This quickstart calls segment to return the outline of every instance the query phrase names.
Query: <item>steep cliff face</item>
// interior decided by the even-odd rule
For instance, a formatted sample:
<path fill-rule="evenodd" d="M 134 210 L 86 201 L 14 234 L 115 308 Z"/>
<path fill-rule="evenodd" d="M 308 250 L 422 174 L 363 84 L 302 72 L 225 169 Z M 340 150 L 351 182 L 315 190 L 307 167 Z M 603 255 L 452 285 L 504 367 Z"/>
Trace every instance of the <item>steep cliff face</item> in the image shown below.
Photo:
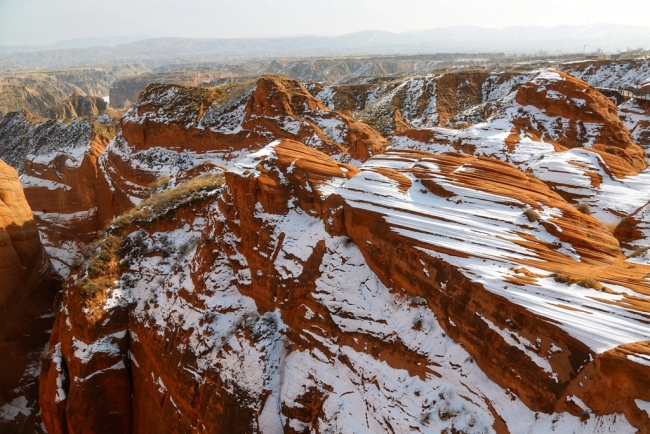
<path fill-rule="evenodd" d="M 110 66 L 95 68 L 76 68 L 41 70 L 33 72 L 26 71 L 22 72 L 13 71 L 5 73 L 0 73 L 0 117 L 12 112 L 20 110 L 27 110 L 39 116 L 46 116 L 46 112 L 53 107 L 63 103 L 72 95 L 76 93 L 93 97 L 103 97 L 109 95 L 109 89 L 112 83 L 120 76 L 139 74 L 146 72 L 147 68 L 140 64 L 118 64 Z"/>
<path fill-rule="evenodd" d="M 99 162 L 108 182 L 103 197 L 111 197 L 112 215 L 116 215 L 132 206 L 148 194 L 150 185 L 163 177 L 181 179 L 194 173 L 217 171 L 230 167 L 239 159 L 251 152 L 255 152 L 273 140 L 283 138 L 298 140 L 339 160 L 357 165 L 383 150 L 387 141 L 373 129 L 342 114 L 328 109 L 318 100 L 309 94 L 301 84 L 289 79 L 273 76 L 265 76 L 257 80 L 238 82 L 210 88 L 203 88 L 172 85 L 152 85 L 142 95 L 139 103 L 126 113 L 122 121 L 122 132 L 107 149 Z"/>
<path fill-rule="evenodd" d="M 0 160 L 0 350 L 3 356 L 0 362 L 0 433 L 24 433 L 41 432 L 38 412 L 37 379 L 40 364 L 39 358 L 45 348 L 52 323 L 52 302 L 60 284 L 39 239 L 38 230 L 15 170 Z"/>
<path fill-rule="evenodd" d="M 243 158 L 222 176 L 206 174 L 152 197 L 113 223 L 65 285 L 40 379 L 42 413 L 48 432 L 269 432 L 409 432 L 547 432 L 648 432 L 650 353 L 646 313 L 650 289 L 644 279 L 650 267 L 626 262 L 616 240 L 598 220 L 578 212 L 540 181 L 531 179 L 506 162 L 457 154 L 439 155 L 415 151 L 392 151 L 372 158 L 358 169 L 298 142 L 285 139 Z"/>
<path fill-rule="evenodd" d="M 247 153 L 258 150 L 274 138 L 294 138 L 345 161 L 360 164 L 372 155 L 383 151 L 386 140 L 371 128 L 344 115 L 329 110 L 295 81 L 278 77 L 264 77 L 257 81 L 249 81 L 210 88 L 163 85 L 152 86 L 122 120 L 122 132 L 107 146 L 120 127 L 113 121 L 80 120 L 46 121 L 24 112 L 9 113 L 0 123 L 0 157 L 18 170 L 29 202 L 40 225 L 46 246 L 62 276 L 66 276 L 83 249 L 114 217 L 131 208 L 149 195 L 152 185 L 171 185 L 204 172 L 219 172 Z M 79 97 L 70 100 L 68 105 L 55 112 L 73 110 L 79 115 L 88 99 Z M 91 106 L 90 115 L 100 114 L 99 106 Z"/>
<path fill-rule="evenodd" d="M 619 106 L 619 116 L 629 130 L 634 141 L 642 147 L 648 156 L 650 153 L 650 102 L 641 100 L 631 99 Z"/>
<path fill-rule="evenodd" d="M 102 97 L 85 96 L 75 93 L 60 104 L 52 107 L 46 111 L 45 116 L 52 119 L 72 119 L 77 118 L 96 119 L 103 115 L 102 122 L 108 123 L 113 118 L 119 118 L 122 113 L 111 107 Z"/>
<path fill-rule="evenodd" d="M 528 73 L 472 73 L 412 77 L 405 81 L 324 87 L 275 76 L 214 86 L 151 85 L 122 119 L 120 133 L 110 140 L 119 127 L 86 121 L 46 121 L 21 112 L 0 121 L 0 157 L 17 167 L 44 243 L 61 275 L 72 271 L 56 304 L 56 316 L 39 379 L 41 414 L 48 433 L 303 432 L 584 432 L 650 432 L 650 298 L 648 254 L 650 183 L 644 149 L 645 107 L 630 103 L 618 108 L 584 82 L 554 70 Z M 34 400 L 36 361 L 44 346 L 52 293 L 28 291 L 29 307 L 7 311 L 7 331 L 24 356 L 8 369 L 0 417 L 27 432 L 41 432 Z M 13 282 L 51 281 L 49 267 L 24 198 L 3 224 L 10 236 L 0 246 Z M 383 108 L 393 146 L 372 127 L 355 119 Z M 19 269 L 16 260 L 43 266 L 40 272 Z"/>
<path fill-rule="evenodd" d="M 577 205 L 582 202 L 588 204 L 592 213 L 606 223 L 612 223 L 633 212 L 649 200 L 643 186 L 649 181 L 644 149 L 636 144 L 624 123 L 619 119 L 613 102 L 583 82 L 561 73 L 546 71 L 501 100 L 501 110 L 486 122 L 477 124 L 462 130 L 454 130 L 439 128 L 410 130 L 395 138 L 392 149 L 413 149 L 437 152 L 453 151 L 502 159 L 515 165 L 521 170 L 544 181 L 566 199 Z"/>
<path fill-rule="evenodd" d="M 42 234 L 45 245 L 61 275 L 66 277 L 73 262 L 78 256 L 84 245 L 94 239 L 97 231 L 105 227 L 106 221 L 98 221 L 98 180 L 103 176 L 98 167 L 98 159 L 117 129 L 117 124 L 102 124 L 79 119 L 63 121 L 46 120 L 34 117 L 24 111 L 8 114 L 0 123 L 0 158 L 15 168 L 21 175 L 21 182 Z"/>

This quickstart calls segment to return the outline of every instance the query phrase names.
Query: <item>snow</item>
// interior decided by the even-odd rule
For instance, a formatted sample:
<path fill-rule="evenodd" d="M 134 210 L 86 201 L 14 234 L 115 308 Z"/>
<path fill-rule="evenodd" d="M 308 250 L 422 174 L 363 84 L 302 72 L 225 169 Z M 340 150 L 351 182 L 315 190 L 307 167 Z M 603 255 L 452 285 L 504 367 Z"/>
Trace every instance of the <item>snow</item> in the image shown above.
<path fill-rule="evenodd" d="M 13 420 L 20 414 L 27 416 L 31 415 L 32 409 L 28 406 L 28 402 L 25 396 L 21 396 L 16 398 L 9 403 L 4 404 L 0 409 L 0 420 L 9 421 Z"/>
<path fill-rule="evenodd" d="M 469 433 L 492 432 L 493 408 L 512 432 L 635 432 L 623 415 L 591 416 L 585 421 L 568 413 L 546 414 L 530 411 L 519 398 L 489 379 L 463 347 L 447 336 L 425 301 L 385 286 L 373 272 L 358 247 L 345 237 L 327 235 L 322 221 L 291 204 L 284 215 L 269 214 L 259 201 L 250 212 L 261 224 L 260 230 L 270 235 L 269 244 L 252 249 L 274 268 L 283 287 L 302 277 L 305 262 L 313 257 L 319 241 L 325 248 L 309 305 L 294 311 L 312 326 L 293 331 L 308 345 L 297 345 L 290 350 L 280 310 L 260 314 L 254 300 L 241 292 L 265 277 L 262 270 L 251 270 L 235 232 L 240 214 L 219 231 L 226 219 L 215 202 L 196 212 L 195 220 L 177 222 L 177 229 L 150 233 L 141 229 L 127 236 L 146 251 L 123 259 L 124 272 L 100 308 L 108 312 L 127 305 L 135 327 L 150 329 L 161 339 L 170 330 L 183 330 L 187 337 L 174 342 L 178 351 L 192 353 L 195 361 L 180 366 L 200 381 L 208 370 L 219 375 L 227 392 L 252 398 L 244 403 L 259 414 L 259 431 L 266 433 L 282 432 L 288 426 L 301 431 L 310 427 L 282 413 L 283 406 L 300 408 L 299 398 L 309 391 L 319 391 L 323 400 L 318 427 L 333 432 L 438 432 L 453 428 Z M 542 262 L 524 241 L 522 232 L 544 244 L 552 244 L 568 263 L 582 260 L 574 248 L 545 230 L 563 217 L 558 209 L 539 204 L 540 221 L 529 223 L 521 211 L 528 206 L 517 200 L 467 188 L 441 176 L 435 160 L 417 162 L 391 152 L 369 160 L 353 179 L 335 178 L 317 186 L 316 195 L 340 194 L 351 207 L 377 212 L 402 239 L 430 245 L 421 249 L 432 261 L 443 260 L 488 290 L 556 325 L 599 354 L 622 344 L 650 339 L 650 333 L 641 314 L 615 303 L 636 292 L 622 285 L 609 285 L 610 293 L 559 283 L 548 277 L 535 277 L 530 284 L 505 285 L 519 261 Z M 511 111 L 506 116 L 459 132 L 438 128 L 439 135 L 471 141 L 478 155 L 494 156 L 565 184 L 562 188 L 586 191 L 599 218 L 641 206 L 650 200 L 638 191 L 650 191 L 650 174 L 625 179 L 605 178 L 595 194 L 586 175 L 571 162 L 587 162 L 591 167 L 602 168 L 602 158 L 584 149 L 555 154 L 552 145 L 522 136 L 513 153 L 504 152 L 504 142 L 510 133 Z M 135 168 L 170 176 L 208 160 L 225 166 L 240 176 L 257 177 L 259 161 L 275 159 L 276 140 L 257 152 L 214 151 L 204 153 L 156 148 L 134 153 L 120 135 L 107 148 Z M 402 110 L 405 119 L 417 126 L 437 124 L 434 75 L 410 78 L 401 85 L 406 97 Z M 552 342 L 544 356 L 539 354 L 539 344 L 480 315 L 489 328 L 556 380 L 549 358 L 563 349 Z M 210 107 L 196 126 L 231 135 L 240 132 L 243 103 L 233 101 Z M 120 356 L 118 341 L 128 337 L 125 330 L 88 343 L 73 338 L 74 356 L 85 364 L 96 354 Z M 344 122 L 322 110 L 306 115 L 335 141 L 343 141 L 347 132 Z M 398 364 L 372 355 L 377 340 L 386 345 L 402 345 L 418 365 Z M 417 179 L 407 171 L 416 167 L 457 197 L 459 204 L 420 190 Z M 121 179 L 104 154 L 100 160 L 112 189 L 123 189 L 132 197 L 142 196 L 141 187 Z M 413 148 L 439 152 L 455 150 L 451 145 L 415 142 L 398 137 L 392 149 Z M 498 85 L 483 85 L 484 99 L 501 97 L 523 81 L 519 76 Z M 381 166 L 399 170 L 413 182 L 406 193 L 394 181 L 372 170 Z M 166 389 L 164 373 L 151 379 L 176 407 L 184 395 Z M 306 124 L 283 117 L 279 126 L 293 135 Z M 555 72 L 543 71 L 534 78 L 539 85 L 561 79 Z M 136 368 L 146 355 L 134 345 L 126 353 Z M 530 107 L 527 113 L 546 126 L 557 121 Z M 420 117 L 412 108 L 427 91 L 429 102 Z M 198 239 L 217 239 L 221 248 L 206 252 Z M 159 96 L 166 105 L 179 98 L 177 87 Z M 149 120 L 169 122 L 169 114 L 161 107 Z M 76 381 L 84 381 L 106 370 L 127 368 L 122 361 Z M 378 92 L 368 96 L 367 105 L 388 103 Z M 641 354 L 626 356 L 633 362 L 650 366 L 650 359 Z M 325 317 L 335 325 L 332 335 L 318 324 Z M 333 99 L 336 89 L 329 87 L 321 92 L 323 100 Z M 127 121 L 145 122 L 134 110 L 129 111 Z M 587 125 L 590 146 L 599 126 Z M 650 414 L 650 403 L 636 399 L 637 406 Z M 566 398 L 588 412 L 581 399 L 571 396 Z M 541 269 L 526 267 L 535 274 L 548 275 Z M 72 215 L 56 217 L 57 221 L 72 221 Z M 139 343 L 137 335 L 130 329 L 128 338 Z M 559 305 L 581 306 L 571 312 Z M 65 400 L 65 391 L 59 390 L 56 399 Z M 53 221 L 54 217 L 42 215 L 43 221 Z M 0 415 L 11 414 L 4 405 Z M 428 261 L 420 261 L 426 274 Z"/>
<path fill-rule="evenodd" d="M 107 368 L 96 371 L 93 373 L 85 377 L 81 378 L 75 378 L 76 383 L 77 382 L 84 382 L 95 376 L 107 371 L 112 370 L 123 370 L 127 369 L 125 363 L 124 365 L 124 361 L 120 360 L 120 361 L 113 365 Z"/>
<path fill-rule="evenodd" d="M 266 400 L 262 412 L 259 417 L 260 432 L 263 434 L 276 434 L 284 432 L 281 415 L 281 411 L 275 396 L 271 395 Z"/>
<path fill-rule="evenodd" d="M 51 191 L 59 189 L 63 189 L 66 191 L 72 190 L 72 187 L 55 181 L 34 177 L 26 174 L 20 175 L 20 181 L 23 188 L 46 188 Z"/>
<path fill-rule="evenodd" d="M 597 64 L 590 61 L 569 63 L 559 65 L 559 69 L 585 81 L 595 87 L 611 88 L 624 87 L 634 87 L 642 83 L 650 78 L 650 59 L 636 59 L 634 60 L 625 60 L 608 62 L 601 64 Z"/>
<path fill-rule="evenodd" d="M 421 250 L 458 268 L 470 279 L 480 283 L 489 291 L 494 292 L 544 318 L 557 323 L 559 327 L 586 344 L 597 354 L 626 343 L 648 340 L 650 335 L 643 316 L 633 310 L 611 303 L 622 299 L 624 294 L 617 292 L 611 294 L 572 285 L 568 287 L 549 278 L 535 278 L 535 284 L 516 285 L 503 288 L 513 273 L 510 269 L 518 264 L 518 260 L 540 261 L 536 253 L 520 245 L 523 241 L 518 234 L 522 226 L 533 227 L 528 233 L 542 242 L 564 247 L 558 251 L 567 256 L 568 261 L 579 259 L 571 247 L 565 244 L 546 231 L 540 222 L 528 223 L 522 213 L 524 205 L 515 200 L 461 187 L 436 175 L 436 164 L 420 164 L 403 156 L 398 157 L 390 152 L 368 160 L 362 171 L 337 191 L 350 206 L 379 213 L 397 234 L 432 246 Z M 435 195 L 420 193 L 416 180 L 410 172 L 401 172 L 414 182 L 406 195 L 400 191 L 395 182 L 373 171 L 372 167 L 411 168 L 428 169 L 432 178 L 446 190 L 455 194 L 461 203 L 454 203 Z M 562 217 L 547 209 L 541 216 L 543 221 L 552 223 L 553 219 Z M 580 310 L 570 311 L 561 307 L 565 302 L 570 306 L 580 306 Z M 548 273 L 534 267 L 527 267 L 533 272 L 543 275 Z M 456 254 L 440 253 L 437 249 L 448 249 Z"/>
<path fill-rule="evenodd" d="M 89 122 L 81 119 L 77 119 L 67 122 L 50 120 L 33 126 L 22 114 L 18 114 L 0 119 L 0 130 L 6 133 L 0 139 L 0 157 L 6 162 L 17 170 L 19 174 L 24 174 L 25 163 L 31 163 L 31 171 L 33 175 L 38 175 L 38 170 L 63 162 L 68 168 L 77 168 L 81 165 L 85 154 L 90 148 L 90 143 L 93 129 Z"/>
<path fill-rule="evenodd" d="M 641 354 L 637 355 L 628 355 L 627 358 L 632 361 L 639 364 L 647 366 L 650 366 L 650 356 Z"/>
<path fill-rule="evenodd" d="M 594 216 L 605 223 L 613 223 L 620 220 L 620 216 L 630 214 L 650 200 L 650 169 L 638 175 L 620 179 L 613 175 L 600 155 L 585 149 L 573 149 L 556 153 L 553 145 L 544 141 L 538 141 L 520 133 L 515 134 L 515 147 L 511 150 L 505 142 L 513 134 L 514 119 L 527 119 L 535 130 L 542 132 L 542 140 L 556 141 L 562 136 L 556 131 L 570 131 L 571 119 L 550 116 L 533 106 L 520 106 L 515 99 L 515 92 L 502 99 L 502 111 L 492 118 L 463 130 L 455 130 L 437 127 L 430 129 L 434 138 L 431 143 L 424 143 L 400 136 L 394 138 L 390 148 L 394 150 L 409 149 L 438 153 L 447 152 L 459 152 L 455 143 L 465 144 L 473 155 L 495 158 L 511 163 L 524 172 L 531 172 L 541 180 L 550 183 L 559 190 L 578 197 L 590 206 Z M 647 131 L 640 126 L 646 118 L 639 109 L 628 103 L 625 113 L 626 124 L 630 127 L 635 126 L 636 138 Z M 585 148 L 592 147 L 599 138 L 602 125 L 596 123 L 582 122 L 585 132 L 578 145 Z M 545 83 L 562 78 L 554 71 L 542 70 L 532 81 L 543 88 Z M 601 185 L 594 187 L 589 172 L 602 180 Z M 579 106 L 582 100 L 566 100 Z M 556 92 L 556 98 L 565 99 L 562 95 Z"/>
<path fill-rule="evenodd" d="M 531 360 L 546 372 L 551 374 L 551 377 L 558 381 L 557 376 L 554 372 L 549 362 L 527 348 L 536 347 L 532 343 L 512 330 L 502 329 L 495 325 L 493 322 L 477 313 L 477 314 L 488 326 L 491 329 L 500 335 L 509 345 L 517 348 L 523 352 Z"/>
<path fill-rule="evenodd" d="M 310 428 L 282 413 L 282 406 L 299 407 L 298 398 L 309 390 L 322 391 L 323 403 L 318 427 L 333 432 L 385 432 L 390 425 L 395 432 L 407 432 L 415 427 L 421 431 L 435 433 L 451 427 L 470 433 L 491 432 L 494 419 L 488 402 L 513 433 L 538 432 L 562 429 L 578 432 L 633 432 L 623 416 L 592 416 L 584 423 L 569 414 L 538 414 L 530 410 L 516 397 L 487 378 L 465 349 L 446 335 L 424 300 L 407 297 L 384 286 L 367 264 L 359 249 L 345 238 L 327 235 L 322 221 L 293 206 L 283 215 L 269 214 L 259 202 L 250 212 L 263 223 L 262 230 L 271 235 L 270 244 L 257 250 L 279 251 L 273 264 L 286 282 L 298 277 L 306 260 L 313 256 L 314 246 L 322 240 L 325 248 L 313 294 L 315 303 L 327 312 L 341 332 L 328 336 L 316 325 L 323 316 L 307 306 L 296 311 L 314 326 L 296 331 L 303 340 L 314 343 L 313 349 L 298 348 L 287 353 L 286 327 L 278 310 L 260 315 L 252 299 L 243 295 L 235 284 L 239 271 L 250 271 L 247 258 L 238 249 L 240 240 L 228 229 L 218 233 L 215 228 L 226 220 L 215 204 L 198 211 L 194 221 L 179 221 L 174 231 L 148 233 L 142 230 L 131 234 L 148 253 L 125 258 L 126 271 L 102 308 L 108 311 L 128 304 L 134 327 L 151 328 L 162 337 L 167 329 L 184 329 L 190 337 L 176 343 L 180 351 L 189 351 L 196 356 L 196 364 L 182 364 L 199 382 L 205 371 L 217 371 L 227 392 L 241 391 L 251 398 L 243 403 L 259 413 L 259 431 L 273 433 L 290 426 L 300 430 Z M 514 226 L 524 221 L 520 211 L 497 208 L 483 211 L 484 205 L 504 198 L 464 191 L 462 209 L 483 218 L 467 218 L 465 223 L 474 225 L 479 233 L 495 235 L 486 241 L 493 242 L 500 236 L 512 255 L 530 255 L 526 250 L 507 243 L 516 236 L 507 229 L 492 227 L 487 220 L 496 213 Z M 364 172 L 346 183 L 327 187 L 333 192 L 348 196 L 356 188 L 365 192 L 381 184 L 380 201 L 390 201 L 398 187 L 369 170 L 380 162 L 373 159 Z M 400 343 L 420 362 L 423 375 L 414 374 L 371 356 L 373 338 L 389 344 Z M 127 337 L 124 331 L 87 344 L 74 340 L 75 357 L 87 362 L 94 351 L 112 355 L 118 350 L 114 340 Z M 230 253 L 213 250 L 206 264 L 195 247 L 181 256 L 181 246 L 196 237 L 218 238 Z M 244 176 L 256 176 L 256 166 L 262 158 L 274 158 L 276 142 L 259 152 L 245 157 L 231 170 Z M 136 368 L 146 353 L 138 353 L 139 345 L 130 345 L 128 356 Z M 409 210 L 423 210 L 422 204 L 412 203 L 400 192 L 405 218 Z M 184 396 L 165 388 L 171 402 L 178 403 Z M 540 216 L 550 222 L 556 210 L 544 209 Z M 388 157 L 385 164 L 399 168 L 405 162 Z M 149 380 L 162 388 L 166 381 L 162 374 Z M 355 347 L 340 342 L 346 336 L 355 336 Z M 251 340 L 245 336 L 244 327 L 257 338 Z M 433 172 L 437 167 L 432 161 L 425 166 Z M 483 243 L 485 251 L 501 251 Z M 120 361 L 107 369 L 123 369 Z M 135 343 L 140 341 L 131 330 L 129 336 Z M 193 281 L 204 282 L 198 292 Z M 517 335 L 523 345 L 534 345 Z M 358 206 L 353 199 L 345 197 L 352 206 Z M 478 234 L 473 243 L 482 243 Z"/>
<path fill-rule="evenodd" d="M 67 392 L 63 388 L 64 383 L 66 380 L 66 374 L 63 368 L 63 364 L 64 360 L 61 351 L 61 344 L 57 343 L 54 348 L 54 352 L 53 352 L 51 357 L 55 367 L 57 374 L 56 382 L 57 390 L 55 398 L 55 402 L 59 402 L 64 401 L 67 397 Z"/>
<path fill-rule="evenodd" d="M 650 417 L 650 402 L 638 399 L 635 399 L 635 403 L 639 409 L 645 411 Z"/>
<path fill-rule="evenodd" d="M 88 363 L 96 353 L 101 353 L 108 356 L 114 356 L 120 354 L 120 350 L 116 341 L 123 339 L 126 335 L 126 331 L 122 331 L 111 334 L 101 338 L 89 344 L 87 344 L 80 340 L 74 337 L 73 338 L 72 348 L 73 348 L 75 357 L 83 363 Z"/>

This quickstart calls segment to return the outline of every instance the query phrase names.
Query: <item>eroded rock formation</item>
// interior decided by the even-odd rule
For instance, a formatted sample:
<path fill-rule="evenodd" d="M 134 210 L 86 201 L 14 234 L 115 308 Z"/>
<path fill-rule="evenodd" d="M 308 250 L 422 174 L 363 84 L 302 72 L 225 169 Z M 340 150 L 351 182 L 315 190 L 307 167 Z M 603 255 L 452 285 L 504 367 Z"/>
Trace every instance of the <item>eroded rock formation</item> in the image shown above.
<path fill-rule="evenodd" d="M 61 284 L 40 242 L 37 226 L 20 184 L 16 171 L 0 160 L 0 351 L 2 355 L 0 362 L 0 433 L 26 433 L 41 432 L 38 411 L 38 389 L 37 380 L 40 364 L 39 359 L 46 345 L 52 322 L 52 306 L 55 295 Z"/>
<path fill-rule="evenodd" d="M 650 270 L 646 265 L 627 265 L 616 240 L 600 222 L 577 211 L 542 183 L 526 176 L 508 163 L 466 155 L 397 151 L 376 156 L 357 169 L 295 141 L 282 140 L 244 158 L 226 173 L 224 186 L 216 175 L 190 181 L 179 199 L 153 214 L 136 212 L 116 223 L 89 252 L 88 262 L 73 273 L 64 290 L 41 379 L 41 406 L 49 433 L 90 429 L 96 432 L 275 432 L 344 431 L 353 427 L 378 432 L 424 431 L 509 432 L 556 430 L 584 431 L 648 429 L 648 376 L 650 353 L 645 312 L 650 289 L 642 279 Z"/>
<path fill-rule="evenodd" d="M 650 180 L 644 149 L 645 108 L 630 103 L 619 107 L 586 83 L 556 70 L 496 74 L 476 72 L 327 87 L 271 75 L 214 86 L 150 85 L 121 121 L 121 131 L 110 143 L 91 122 L 47 122 L 22 114 L 9 115 L 1 125 L 20 146 L 4 147 L 6 158 L 22 167 L 22 181 L 51 251 L 54 233 L 61 251 L 77 258 L 56 306 L 56 317 L 40 376 L 41 415 L 49 433 L 288 432 L 577 432 L 650 432 L 650 351 L 648 263 Z M 363 112 L 387 124 L 386 138 L 360 119 Z M 66 241 L 79 239 L 74 250 Z"/>
<path fill-rule="evenodd" d="M 98 216 L 99 202 L 103 199 L 98 193 L 98 184 L 103 177 L 98 165 L 98 159 L 119 127 L 115 122 L 104 124 L 93 121 L 78 119 L 67 121 L 47 120 L 32 116 L 24 111 L 7 114 L 0 124 L 0 158 L 13 166 L 21 175 L 21 182 L 42 234 L 45 245 L 54 261 L 54 265 L 62 276 L 66 278 L 72 264 L 83 249 L 84 245 L 95 238 L 97 231 L 105 228 L 107 220 L 101 221 Z"/>

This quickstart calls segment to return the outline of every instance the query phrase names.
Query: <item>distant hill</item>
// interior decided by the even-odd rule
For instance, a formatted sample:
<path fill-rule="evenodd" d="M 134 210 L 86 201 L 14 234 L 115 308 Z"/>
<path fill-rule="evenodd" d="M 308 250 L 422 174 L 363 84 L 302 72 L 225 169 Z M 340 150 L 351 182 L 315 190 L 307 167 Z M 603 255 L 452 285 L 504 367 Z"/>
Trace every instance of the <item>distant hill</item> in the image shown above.
<path fill-rule="evenodd" d="M 143 35 L 137 36 L 121 36 L 99 37 L 89 37 L 60 41 L 51 44 L 41 45 L 0 46 L 0 53 L 15 53 L 34 52 L 58 50 L 97 47 L 99 46 L 110 47 L 122 44 L 128 44 L 137 41 L 147 39 L 151 39 L 151 36 Z"/>
<path fill-rule="evenodd" d="M 160 38 L 140 40 L 115 46 L 99 46 L 41 51 L 7 53 L 7 46 L 0 55 L 0 68 L 46 68 L 135 61 L 153 62 L 157 65 L 196 60 L 235 60 L 264 59 L 286 56 L 315 56 L 467 52 L 471 53 L 488 52 L 531 53 L 545 51 L 549 53 L 594 52 L 599 48 L 607 52 L 624 51 L 628 48 L 650 47 L 650 27 L 631 26 L 612 24 L 596 24 L 587 26 L 559 26 L 555 27 L 523 26 L 493 29 L 470 26 L 459 26 L 401 33 L 396 33 L 374 30 L 358 32 L 335 37 L 323 37 L 309 36 L 274 38 L 207 39 L 187 38 Z"/>

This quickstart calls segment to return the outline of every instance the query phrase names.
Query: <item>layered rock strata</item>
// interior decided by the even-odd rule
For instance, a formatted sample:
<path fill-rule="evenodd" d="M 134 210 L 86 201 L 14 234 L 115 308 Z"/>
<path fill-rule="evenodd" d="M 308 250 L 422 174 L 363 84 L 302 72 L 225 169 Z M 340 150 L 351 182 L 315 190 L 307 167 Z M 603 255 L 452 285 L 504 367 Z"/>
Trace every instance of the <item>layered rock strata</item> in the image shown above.
<path fill-rule="evenodd" d="M 626 263 L 616 240 L 600 222 L 575 210 L 542 182 L 529 178 L 507 163 L 468 155 L 396 151 L 371 158 L 359 170 L 295 141 L 281 141 L 248 156 L 225 173 L 225 184 L 218 175 L 202 176 L 152 198 L 118 220 L 90 251 L 86 264 L 75 270 L 65 286 L 41 379 L 41 404 L 47 432 L 213 432 L 407 431 L 520 432 L 534 431 L 619 432 L 648 431 L 650 354 L 647 309 L 650 289 L 644 279 L 649 267 Z"/>
<path fill-rule="evenodd" d="M 41 244 L 37 226 L 20 184 L 18 176 L 14 169 L 0 161 L 0 352 L 4 355 L 0 359 L 0 433 L 42 433 L 38 405 L 38 386 L 37 381 L 40 365 L 40 357 L 46 347 L 53 320 L 52 307 L 55 294 L 61 284 Z"/>

